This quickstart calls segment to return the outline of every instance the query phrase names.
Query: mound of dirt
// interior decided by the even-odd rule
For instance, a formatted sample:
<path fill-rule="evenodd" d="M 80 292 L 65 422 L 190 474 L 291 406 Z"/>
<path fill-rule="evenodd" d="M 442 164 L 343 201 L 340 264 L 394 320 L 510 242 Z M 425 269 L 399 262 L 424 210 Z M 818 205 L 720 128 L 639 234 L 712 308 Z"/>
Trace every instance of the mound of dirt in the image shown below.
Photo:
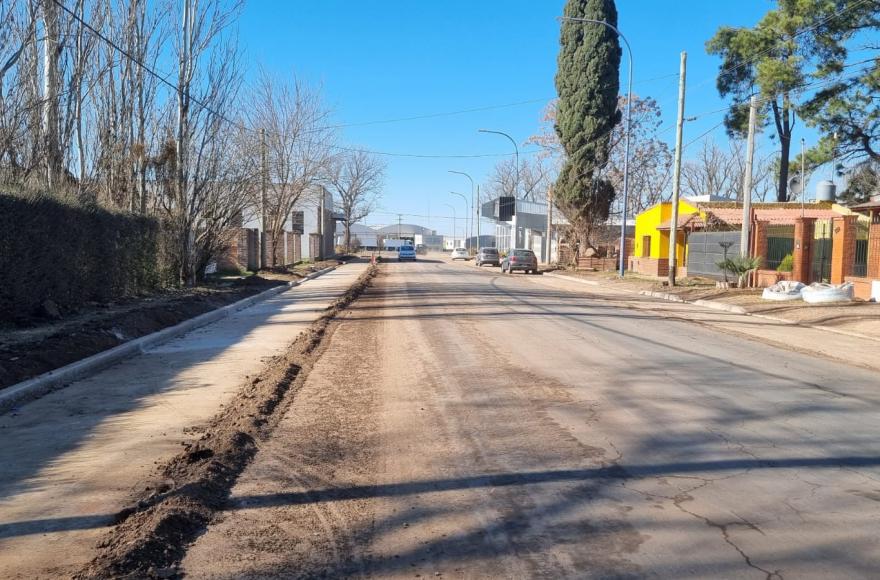
<path fill-rule="evenodd" d="M 236 479 L 256 453 L 256 441 L 267 437 L 281 418 L 320 352 L 321 340 L 336 327 L 330 325 L 338 313 L 349 305 L 366 289 L 378 269 L 372 265 L 346 293 L 290 345 L 285 353 L 271 359 L 261 373 L 244 384 L 230 403 L 211 421 L 200 439 L 157 470 L 155 481 L 137 502 L 117 515 L 117 523 L 100 546 L 98 556 L 75 578 L 175 578 L 187 547 L 207 525 L 215 513 L 223 508 Z"/>

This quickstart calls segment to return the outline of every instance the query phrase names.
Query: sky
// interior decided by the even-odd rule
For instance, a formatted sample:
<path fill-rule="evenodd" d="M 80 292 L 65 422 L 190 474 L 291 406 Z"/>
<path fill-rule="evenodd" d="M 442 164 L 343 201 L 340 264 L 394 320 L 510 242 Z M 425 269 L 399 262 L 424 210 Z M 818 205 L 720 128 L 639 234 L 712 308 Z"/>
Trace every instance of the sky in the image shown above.
<path fill-rule="evenodd" d="M 449 170 L 468 172 L 478 183 L 485 183 L 495 164 L 513 151 L 513 144 L 499 135 L 477 133 L 482 128 L 507 132 L 519 143 L 522 157 L 537 149 L 524 142 L 540 130 L 543 107 L 555 96 L 554 80 L 563 0 L 446 0 L 433 2 L 389 0 L 250 0 L 245 6 L 238 31 L 250 74 L 255 76 L 261 66 L 273 74 L 294 76 L 320 88 L 337 124 L 344 124 L 341 139 L 345 144 L 388 153 L 435 156 L 428 158 L 386 155 L 386 180 L 379 209 L 364 221 L 371 226 L 397 223 L 400 212 L 404 223 L 416 223 L 451 235 L 454 211 L 460 236 L 465 202 L 450 191 L 471 195 L 470 181 Z M 619 28 L 633 48 L 635 94 L 656 98 L 662 109 L 664 128 L 675 124 L 680 52 L 688 52 L 686 117 L 726 107 L 714 85 L 720 59 L 706 54 L 704 44 L 721 25 L 752 26 L 776 3 L 769 0 L 739 0 L 735 2 L 708 2 L 704 0 L 618 0 Z M 725 142 L 721 111 L 686 124 L 683 140 L 685 144 L 702 135 Z M 626 56 L 621 62 L 621 91 L 626 90 Z M 672 128 L 661 135 L 673 146 L 675 132 Z M 685 158 L 701 145 L 698 140 L 683 152 Z M 375 123 L 430 114 L 423 119 Z M 768 137 L 762 135 L 758 147 L 771 147 Z"/>

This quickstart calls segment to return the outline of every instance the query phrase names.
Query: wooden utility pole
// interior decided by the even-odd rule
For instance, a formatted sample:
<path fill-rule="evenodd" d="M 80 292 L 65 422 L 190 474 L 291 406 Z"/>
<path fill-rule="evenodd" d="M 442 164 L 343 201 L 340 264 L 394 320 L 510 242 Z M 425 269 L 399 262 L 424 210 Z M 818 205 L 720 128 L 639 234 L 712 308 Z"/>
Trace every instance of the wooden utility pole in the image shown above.
<path fill-rule="evenodd" d="M 671 287 L 675 286 L 676 280 L 677 258 L 677 246 L 679 202 L 681 173 L 682 145 L 685 103 L 686 71 L 687 52 L 683 51 L 680 56 L 680 74 L 675 156 L 674 163 L 672 204 L 670 227 L 668 269 L 668 285 Z"/>
<path fill-rule="evenodd" d="M 260 154 L 261 164 L 260 172 L 261 178 L 261 220 L 262 230 L 260 240 L 260 245 L 261 267 L 265 268 L 267 264 L 267 242 L 268 228 L 267 173 L 267 161 L 265 131 L 262 127 L 259 132 L 260 138 Z"/>
<path fill-rule="evenodd" d="M 548 186 L 547 195 L 547 227 L 546 231 L 547 235 L 546 246 L 546 262 L 548 265 L 551 261 L 552 228 L 552 210 L 553 188 L 552 184 Z"/>
<path fill-rule="evenodd" d="M 750 108 L 747 145 L 746 164 L 743 182 L 743 218 L 740 243 L 740 257 L 749 257 L 750 239 L 751 199 L 753 164 L 757 113 L 757 95 L 752 95 L 750 102 Z"/>

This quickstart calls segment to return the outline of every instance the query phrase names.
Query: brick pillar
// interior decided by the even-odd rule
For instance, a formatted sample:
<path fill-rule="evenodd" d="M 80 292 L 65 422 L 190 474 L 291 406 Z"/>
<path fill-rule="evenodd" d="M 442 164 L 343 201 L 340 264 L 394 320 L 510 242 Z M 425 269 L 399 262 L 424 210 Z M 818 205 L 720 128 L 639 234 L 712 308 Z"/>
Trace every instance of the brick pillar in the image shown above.
<path fill-rule="evenodd" d="M 752 256 L 765 258 L 762 267 L 766 265 L 766 260 L 768 249 L 768 229 L 769 223 L 766 221 L 755 221 L 754 226 L 753 251 Z"/>
<path fill-rule="evenodd" d="M 795 220 L 793 263 L 792 279 L 796 281 L 800 281 L 807 284 L 811 282 L 810 278 L 811 270 L 812 249 L 815 224 L 815 218 L 806 218 L 802 217 Z"/>
<path fill-rule="evenodd" d="M 856 224 L 857 216 L 852 215 L 833 218 L 832 223 L 832 230 L 833 240 L 832 245 L 831 284 L 842 284 L 847 276 L 851 276 L 855 257 L 856 231 Z"/>
<path fill-rule="evenodd" d="M 880 279 L 880 214 L 875 210 L 872 214 L 872 218 L 869 230 L 868 239 L 867 264 L 867 277 Z"/>

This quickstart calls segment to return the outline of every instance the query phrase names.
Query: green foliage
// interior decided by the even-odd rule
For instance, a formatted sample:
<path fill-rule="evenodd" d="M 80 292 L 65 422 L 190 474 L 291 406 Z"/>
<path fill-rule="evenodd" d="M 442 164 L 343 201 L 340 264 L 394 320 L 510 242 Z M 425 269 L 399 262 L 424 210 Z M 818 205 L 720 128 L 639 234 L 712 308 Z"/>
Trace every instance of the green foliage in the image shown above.
<path fill-rule="evenodd" d="M 707 51 L 723 58 L 716 86 L 722 97 L 731 97 L 734 105 L 724 120 L 730 135 L 743 135 L 747 132 L 749 96 L 757 92 L 761 100 L 761 118 L 764 124 L 772 126 L 779 141 L 780 152 L 777 193 L 777 201 L 787 201 L 787 186 L 789 167 L 789 152 L 799 98 L 803 98 L 803 87 L 814 77 L 831 73 L 846 56 L 845 42 L 852 34 L 859 15 L 871 5 L 860 0 L 778 0 L 776 8 L 769 11 L 754 28 L 721 27 L 707 44 Z"/>
<path fill-rule="evenodd" d="M 880 162 L 880 101 L 876 98 L 880 90 L 880 60 L 876 60 L 876 46 L 870 47 L 875 51 L 872 59 L 846 63 L 847 52 L 842 42 L 858 33 L 864 34 L 875 33 L 880 26 L 880 13 L 875 2 L 859 2 L 855 0 L 841 1 L 846 11 L 835 20 L 836 37 L 841 45 L 841 50 L 830 58 L 826 58 L 813 76 L 825 84 L 802 107 L 801 114 L 810 125 L 818 127 L 826 136 L 820 145 L 829 148 L 828 142 L 837 134 L 834 144 L 837 157 L 869 158 Z M 819 38 L 824 38 L 825 34 L 820 28 L 815 35 Z"/>
<path fill-rule="evenodd" d="M 554 189 L 554 194 L 562 210 L 574 221 L 596 222 L 607 217 L 614 194 L 613 188 L 607 181 L 594 179 L 594 172 L 608 161 L 610 133 L 621 117 L 617 107 L 621 50 L 617 33 L 602 24 L 563 21 L 556 84 L 559 99 L 557 107 L 555 129 L 566 154 L 566 159 Z M 566 17 L 595 19 L 617 26 L 617 11 L 613 0 L 569 0 L 563 10 Z"/>
<path fill-rule="evenodd" d="M 87 301 L 105 302 L 146 291 L 168 284 L 169 277 L 164 260 L 167 244 L 157 219 L 111 212 L 94 206 L 69 203 L 41 195 L 0 195 L 0 271 L 5 272 L 5 282 L 0 288 L 0 318 L 8 320 L 24 319 L 34 314 L 45 300 L 52 300 L 62 311 L 75 309 Z"/>
<path fill-rule="evenodd" d="M 870 200 L 872 196 L 880 194 L 880 162 L 869 159 L 851 168 L 847 173 L 846 188 L 838 197 L 838 201 L 846 205 L 852 205 L 866 202 Z"/>
<path fill-rule="evenodd" d="M 777 272 L 793 272 L 793 254 L 787 254 L 780 262 L 777 268 Z"/>
<path fill-rule="evenodd" d="M 753 271 L 761 267 L 764 258 L 760 257 L 736 256 L 730 257 L 716 263 L 716 266 L 723 271 L 737 276 L 739 281 L 738 285 L 740 288 L 744 287 L 744 281 L 749 272 Z"/>

